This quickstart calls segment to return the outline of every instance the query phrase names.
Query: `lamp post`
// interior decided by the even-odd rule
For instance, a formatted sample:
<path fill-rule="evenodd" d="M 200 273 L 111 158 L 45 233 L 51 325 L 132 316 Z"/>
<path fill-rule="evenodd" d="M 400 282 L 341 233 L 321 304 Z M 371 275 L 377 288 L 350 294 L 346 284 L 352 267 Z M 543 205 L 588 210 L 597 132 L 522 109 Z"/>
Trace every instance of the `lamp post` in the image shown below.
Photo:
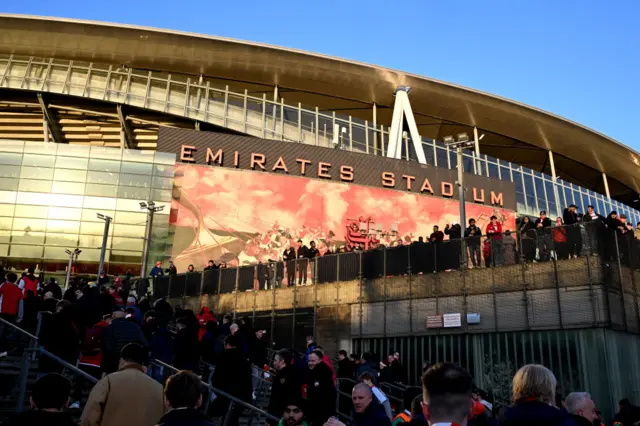
<path fill-rule="evenodd" d="M 461 245 L 461 264 L 466 266 L 466 248 L 464 242 L 462 230 L 466 227 L 466 218 L 464 178 L 463 155 L 463 149 L 475 147 L 475 141 L 471 141 L 466 133 L 460 133 L 455 140 L 453 136 L 446 136 L 443 140 L 446 146 L 457 151 L 457 166 L 458 178 L 457 182 L 460 208 Z"/>
<path fill-rule="evenodd" d="M 65 286 L 65 290 L 69 287 L 70 276 L 73 265 L 74 260 L 77 261 L 78 256 L 81 252 L 81 250 L 76 248 L 72 251 L 68 249 L 65 250 L 65 254 L 69 255 L 69 261 L 67 270 Z"/>
<path fill-rule="evenodd" d="M 109 230 L 112 219 L 110 216 L 107 216 L 100 213 L 96 213 L 98 218 L 105 221 L 105 224 L 101 249 L 99 267 L 97 273 L 98 277 L 102 271 L 103 272 L 105 256 Z"/>
<path fill-rule="evenodd" d="M 151 242 L 152 229 L 153 223 L 153 218 L 155 213 L 163 210 L 165 206 L 156 206 L 152 200 L 147 202 L 140 202 L 141 210 L 147 210 L 147 220 L 145 234 L 145 238 L 143 250 L 142 264 L 141 275 L 142 277 L 146 276 L 149 250 Z"/>

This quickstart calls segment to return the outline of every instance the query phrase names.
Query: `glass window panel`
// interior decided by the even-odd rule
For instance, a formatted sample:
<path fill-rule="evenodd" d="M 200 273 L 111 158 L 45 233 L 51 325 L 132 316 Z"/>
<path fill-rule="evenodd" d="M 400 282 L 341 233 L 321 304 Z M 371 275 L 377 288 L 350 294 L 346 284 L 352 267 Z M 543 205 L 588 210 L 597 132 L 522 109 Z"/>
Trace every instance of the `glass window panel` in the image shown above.
<path fill-rule="evenodd" d="M 450 161 L 450 165 L 451 169 L 456 169 L 457 167 L 457 152 L 454 150 L 450 150 L 449 153 Z"/>
<path fill-rule="evenodd" d="M 48 232 L 46 236 L 46 245 L 64 246 L 68 248 L 73 248 L 77 247 L 78 241 L 78 234 L 71 234 L 63 233 L 65 234 L 55 233 L 50 233 Z"/>
<path fill-rule="evenodd" d="M 146 151 L 130 149 L 125 149 L 123 153 L 123 160 L 134 162 L 147 163 L 153 163 L 154 161 L 155 153 L 152 151 Z"/>
<path fill-rule="evenodd" d="M 18 189 L 18 179 L 12 178 L 0 178 L 0 190 L 15 191 Z"/>
<path fill-rule="evenodd" d="M 142 257 L 140 252 L 130 252 L 111 250 L 111 262 L 134 263 L 140 263 Z"/>
<path fill-rule="evenodd" d="M 20 179 L 19 184 L 19 191 L 37 192 L 41 192 L 45 191 L 50 192 L 52 187 L 52 181 L 44 181 L 28 179 Z"/>
<path fill-rule="evenodd" d="M 28 154 L 24 154 L 22 166 L 27 167 L 41 167 L 50 168 L 54 167 L 55 157 L 50 155 L 42 155 Z"/>
<path fill-rule="evenodd" d="M 434 159 L 433 146 L 432 142 L 423 140 L 422 145 L 426 160 L 428 165 L 434 165 L 435 163 Z M 371 138 L 369 143 L 373 143 Z"/>
<path fill-rule="evenodd" d="M 47 211 L 49 209 L 45 206 L 21 205 L 16 205 L 15 212 L 16 217 L 26 218 L 30 218 L 45 219 L 47 216 Z"/>
<path fill-rule="evenodd" d="M 116 210 L 121 211 L 140 212 L 141 208 L 140 207 L 140 200 L 126 199 L 118 199 L 116 205 Z"/>
<path fill-rule="evenodd" d="M 170 177 L 174 177 L 175 171 L 175 167 L 173 166 L 161 165 L 154 165 L 153 168 L 153 175 L 156 176 Z"/>
<path fill-rule="evenodd" d="M 80 234 L 78 238 L 79 238 L 78 246 L 85 248 L 101 248 L 102 244 L 103 236 L 101 235 L 88 235 Z M 107 247 L 111 247 L 112 242 L 112 238 L 108 237 L 107 243 Z M 83 252 L 84 255 L 84 249 Z"/>
<path fill-rule="evenodd" d="M 171 202 L 172 196 L 172 191 L 170 190 L 166 190 L 152 189 L 151 194 L 151 199 L 155 201 L 158 201 Z"/>
<path fill-rule="evenodd" d="M 83 207 L 87 208 L 98 209 L 111 210 L 115 210 L 116 206 L 116 198 L 101 197 L 85 196 L 84 199 L 84 203 Z"/>
<path fill-rule="evenodd" d="M 8 203 L 15 204 L 18 192 L 14 191 L 8 191 L 0 190 L 0 203 Z"/>
<path fill-rule="evenodd" d="M 5 166 L 7 165 L 0 167 L 0 177 L 5 178 L 19 178 L 21 173 L 21 167 L 19 166 Z"/>
<path fill-rule="evenodd" d="M 127 224 L 142 225 L 146 225 L 147 214 L 142 212 L 138 213 L 117 211 L 115 217 L 115 222 L 118 224 Z"/>
<path fill-rule="evenodd" d="M 83 203 L 83 196 L 79 195 L 56 194 L 51 196 L 50 203 L 51 206 L 66 207 L 82 207 Z"/>
<path fill-rule="evenodd" d="M 78 234 L 80 227 L 80 222 L 76 221 L 48 220 L 47 230 L 56 233 L 71 233 Z"/>
<path fill-rule="evenodd" d="M 144 188 L 149 188 L 151 185 L 151 176 L 136 175 L 121 173 L 120 176 L 120 185 L 137 187 Z"/>
<path fill-rule="evenodd" d="M 490 160 L 489 162 L 489 177 L 491 177 L 495 179 L 499 179 L 500 178 L 498 175 L 498 165 L 493 163 Z"/>
<path fill-rule="evenodd" d="M 84 262 L 98 262 L 100 258 L 101 249 L 88 249 L 84 248 L 86 249 L 82 249 L 82 253 L 80 254 L 79 261 Z M 109 262 L 111 257 L 110 254 L 110 250 L 107 250 L 105 254 L 105 261 Z"/>
<path fill-rule="evenodd" d="M 9 245 L 7 244 L 0 244 L 0 257 L 8 257 L 9 253 Z"/>
<path fill-rule="evenodd" d="M 0 204 L 0 216 L 13 216 L 15 211 L 15 205 L 13 204 Z"/>
<path fill-rule="evenodd" d="M 24 141 L 4 140 L 0 145 L 0 152 L 7 152 L 22 153 L 24 149 Z"/>
<path fill-rule="evenodd" d="M 527 203 L 529 212 L 534 212 L 538 210 L 534 191 L 533 180 L 532 176 L 527 173 L 523 172 L 523 176 L 525 184 L 526 196 Z"/>
<path fill-rule="evenodd" d="M 120 186 L 118 189 L 118 197 L 120 198 L 140 200 L 148 200 L 150 191 L 148 188 L 138 188 L 134 187 Z"/>
<path fill-rule="evenodd" d="M 157 239 L 163 239 L 168 237 L 169 232 L 169 228 L 167 227 L 156 227 L 155 224 L 152 230 L 152 240 Z"/>
<path fill-rule="evenodd" d="M 93 158 L 107 159 L 120 161 L 122 158 L 122 150 L 115 148 L 109 148 L 105 147 L 93 146 L 90 151 L 90 157 Z"/>
<path fill-rule="evenodd" d="M 509 168 L 504 166 L 500 166 L 501 179 L 507 181 L 511 181 L 511 174 Z"/>
<path fill-rule="evenodd" d="M 85 183 L 67 182 L 58 182 L 54 181 L 51 191 L 52 193 L 61 194 L 69 194 L 84 195 Z"/>
<path fill-rule="evenodd" d="M 0 165 L 21 165 L 22 161 L 22 154 L 18 153 L 13 153 L 3 152 L 0 156 Z M 4 140 L 3 143 L 4 145 Z"/>
<path fill-rule="evenodd" d="M 539 210 L 546 210 L 549 214 L 549 208 L 546 202 L 545 195 L 545 191 L 544 184 L 541 178 L 536 177 L 534 180 L 535 181 L 536 195 L 537 197 Z"/>
<path fill-rule="evenodd" d="M 54 169 L 50 168 L 36 167 L 22 167 L 21 169 L 20 178 L 34 179 L 43 180 L 51 180 L 53 177 Z"/>
<path fill-rule="evenodd" d="M 91 184 L 87 183 L 85 187 L 84 194 L 90 196 L 116 197 L 117 197 L 117 193 L 118 187 L 114 185 L 107 185 Z"/>
<path fill-rule="evenodd" d="M 44 258 L 53 260 L 54 259 L 64 259 L 66 260 L 70 257 L 66 253 L 67 247 L 57 247 L 54 246 L 50 247 L 45 247 L 44 252 Z M 84 250 L 82 255 L 84 258 Z"/>
<path fill-rule="evenodd" d="M 119 161 L 110 160 L 96 159 L 93 158 L 89 160 L 88 167 L 89 170 L 99 171 L 104 172 L 119 173 L 120 171 L 121 162 Z"/>
<path fill-rule="evenodd" d="M 83 170 L 87 170 L 88 166 L 88 158 L 70 157 L 65 157 L 57 156 L 55 167 L 57 168 L 70 169 Z"/>
<path fill-rule="evenodd" d="M 46 232 L 47 220 L 28 218 L 14 218 L 12 229 L 18 231 L 22 231 L 26 233 L 35 232 Z"/>
<path fill-rule="evenodd" d="M 80 235 L 95 235 L 102 236 L 104 233 L 104 221 L 99 222 L 81 222 L 80 227 Z"/>
<path fill-rule="evenodd" d="M 50 207 L 48 210 L 48 219 L 69 220 L 75 220 L 77 221 L 81 219 L 82 209 L 76 208 L 70 208 Z"/>
<path fill-rule="evenodd" d="M 135 174 L 148 175 L 152 175 L 153 166 L 152 164 L 144 163 L 135 163 L 124 161 L 121 164 L 121 173 Z"/>
<path fill-rule="evenodd" d="M 49 193 L 22 192 L 21 192 L 17 192 L 17 204 L 22 204 L 43 205 L 49 205 L 50 197 Z"/>
<path fill-rule="evenodd" d="M 547 196 L 547 202 L 549 210 L 549 214 L 553 216 L 562 216 L 562 212 L 558 209 L 561 207 L 557 205 L 556 200 L 553 183 L 549 180 L 544 179 L 544 183 Z"/>
<path fill-rule="evenodd" d="M 436 152 L 438 167 L 443 168 L 448 168 L 448 159 L 446 150 L 443 148 L 437 147 Z"/>
<path fill-rule="evenodd" d="M 87 177 L 87 183 L 105 184 L 112 185 L 117 185 L 119 181 L 119 173 L 103 172 L 93 171 L 89 171 Z"/>
<path fill-rule="evenodd" d="M 602 215 L 607 216 L 610 212 L 605 205 L 602 198 L 596 195 L 595 198 L 598 211 L 603 212 Z"/>
<path fill-rule="evenodd" d="M 474 172 L 473 157 L 470 156 L 464 153 L 463 158 L 463 169 L 465 173 L 473 174 Z"/>
<path fill-rule="evenodd" d="M 115 217 L 115 211 L 110 210 L 90 209 L 82 209 L 82 215 L 81 220 L 84 221 L 105 223 L 97 217 L 98 213 L 111 217 Z"/>
<path fill-rule="evenodd" d="M 38 259 L 42 258 L 43 246 L 32 246 L 11 244 L 9 251 L 9 256 L 16 258 L 29 258 Z"/>
<path fill-rule="evenodd" d="M 44 155 L 48 157 L 55 157 L 57 154 L 59 144 L 55 143 L 30 142 L 29 142 L 26 142 L 24 146 L 24 152 L 25 154 L 29 153 L 33 154 Z"/>
<path fill-rule="evenodd" d="M 15 231 L 11 231 L 11 242 L 15 244 L 19 244 L 40 245 L 44 244 L 45 240 L 45 232 L 31 232 L 17 231 L 13 230 Z"/>
<path fill-rule="evenodd" d="M 113 236 L 134 237 L 140 237 L 140 238 L 144 237 L 145 231 L 145 226 L 133 225 L 128 225 L 116 223 L 113 229 Z"/>
<path fill-rule="evenodd" d="M 90 151 L 90 147 L 88 146 L 67 144 L 61 144 L 58 146 L 58 150 L 57 154 L 60 159 L 60 156 L 73 157 L 82 157 L 86 158 L 89 157 Z"/>
<path fill-rule="evenodd" d="M 173 178 L 153 177 L 152 180 L 152 186 L 153 188 L 164 189 L 172 189 L 173 185 Z M 430 163 L 428 164 L 432 164 L 434 163 Z"/>
<path fill-rule="evenodd" d="M 75 170 L 59 169 L 55 169 L 54 180 L 61 181 L 75 182 L 79 182 L 83 183 L 86 182 L 87 176 L 87 170 Z"/>
<path fill-rule="evenodd" d="M 116 247 L 120 250 L 143 251 L 143 244 L 144 240 L 141 238 L 133 238 L 113 237 L 113 243 L 112 247 Z"/>
<path fill-rule="evenodd" d="M 12 217 L 0 217 L 0 229 L 7 230 L 11 229 L 14 218 Z"/>
<path fill-rule="evenodd" d="M 7 244 L 10 242 L 11 236 L 11 231 L 9 230 L 3 230 L 1 231 L 0 232 L 0 243 L 4 243 Z"/>
<path fill-rule="evenodd" d="M 175 165 L 177 155 L 174 153 L 155 152 L 154 161 L 154 163 L 159 164 L 168 165 L 172 166 Z M 429 163 L 432 164 L 434 163 Z"/>

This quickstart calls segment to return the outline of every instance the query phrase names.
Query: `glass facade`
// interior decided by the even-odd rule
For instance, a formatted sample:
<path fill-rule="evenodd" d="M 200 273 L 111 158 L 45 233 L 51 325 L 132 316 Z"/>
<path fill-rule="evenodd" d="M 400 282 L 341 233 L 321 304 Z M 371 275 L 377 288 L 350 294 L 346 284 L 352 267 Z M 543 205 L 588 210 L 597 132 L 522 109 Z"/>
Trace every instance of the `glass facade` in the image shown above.
<path fill-rule="evenodd" d="M 11 258 L 11 266 L 20 269 L 36 265 L 41 269 L 52 272 L 65 270 L 68 260 L 65 250 L 78 248 L 82 251 L 77 260 L 78 272 L 95 272 L 96 264 L 99 260 L 105 222 L 97 217 L 98 213 L 112 217 L 105 262 L 110 273 L 122 273 L 129 269 L 135 273 L 140 270 L 147 216 L 138 203 L 151 200 L 166 207 L 155 215 L 150 258 L 162 258 L 166 249 L 175 160 L 175 154 L 78 145 L 15 141 L 9 140 L 0 142 L 0 258 Z"/>

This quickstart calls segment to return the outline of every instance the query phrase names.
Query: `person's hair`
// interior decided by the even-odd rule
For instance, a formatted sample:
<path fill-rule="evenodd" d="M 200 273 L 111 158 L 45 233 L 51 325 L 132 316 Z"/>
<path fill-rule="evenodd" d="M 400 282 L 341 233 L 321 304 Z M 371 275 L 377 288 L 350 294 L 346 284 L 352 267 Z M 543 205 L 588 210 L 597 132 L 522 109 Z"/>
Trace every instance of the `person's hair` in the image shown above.
<path fill-rule="evenodd" d="M 209 263 L 213 263 L 215 262 L 211 259 L 207 262 Z"/>
<path fill-rule="evenodd" d="M 419 415 L 422 411 L 423 394 L 420 394 L 415 396 L 410 405 L 411 409 L 410 408 L 412 418 L 414 418 Z"/>
<path fill-rule="evenodd" d="M 306 401 L 302 398 L 294 395 L 289 394 L 286 399 L 284 404 L 283 405 L 285 410 L 288 406 L 294 406 L 299 408 L 301 412 L 302 412 L 304 416 L 306 412 L 307 405 Z"/>
<path fill-rule="evenodd" d="M 497 217 L 494 215 L 493 214 L 490 218 L 490 220 L 492 220 L 496 219 L 497 221 Z"/>
<path fill-rule="evenodd" d="M 146 365 L 148 361 L 148 350 L 141 345 L 137 343 L 129 343 L 123 347 L 121 351 L 120 358 L 126 362 L 131 363 L 142 365 Z"/>
<path fill-rule="evenodd" d="M 314 350 L 309 354 L 313 354 L 315 355 L 320 359 L 318 360 L 322 361 L 324 356 L 322 352 L 318 350 Z"/>
<path fill-rule="evenodd" d="M 203 393 L 203 387 L 199 377 L 190 371 L 184 370 L 171 376 L 167 381 L 164 389 L 164 393 L 167 400 L 172 408 L 196 408 Z"/>
<path fill-rule="evenodd" d="M 584 407 L 587 400 L 591 400 L 590 394 L 586 392 L 572 392 L 566 397 L 565 402 L 565 407 L 567 411 L 571 414 L 575 414 L 579 411 Z"/>
<path fill-rule="evenodd" d="M 619 406 L 626 407 L 631 406 L 630 400 L 628 398 L 624 398 L 619 401 Z"/>
<path fill-rule="evenodd" d="M 35 268 L 33 267 L 29 267 L 28 269 L 28 273 L 31 274 L 33 274 L 35 272 Z"/>
<path fill-rule="evenodd" d="M 51 373 L 43 376 L 37 380 L 31 394 L 31 397 L 36 408 L 41 410 L 46 409 L 55 409 L 59 410 L 63 408 L 68 401 L 71 390 L 71 384 L 69 380 L 60 374 Z"/>
<path fill-rule="evenodd" d="M 321 352 L 324 357 L 324 348 L 322 346 L 318 345 L 316 345 L 314 349 L 317 351 Z"/>
<path fill-rule="evenodd" d="M 376 384 L 376 380 L 374 376 L 370 373 L 365 371 L 366 372 L 361 373 L 357 380 L 360 382 L 365 382 L 363 381 L 368 380 L 370 381 L 374 384 Z"/>
<path fill-rule="evenodd" d="M 239 340 L 238 337 L 232 334 L 228 335 L 227 335 L 224 341 L 225 346 L 230 346 L 228 347 L 236 348 L 238 345 Z"/>
<path fill-rule="evenodd" d="M 344 350 L 340 350 L 338 353 L 338 354 L 343 356 L 346 357 L 348 356 L 346 351 Z"/>
<path fill-rule="evenodd" d="M 461 367 L 452 363 L 444 362 L 435 365 L 428 369 L 422 378 L 422 386 L 424 395 L 424 399 L 428 402 L 429 412 L 434 421 L 443 421 L 462 422 L 468 415 L 470 408 L 471 395 L 473 380 L 467 371 Z"/>
<path fill-rule="evenodd" d="M 6 281 L 10 282 L 15 284 L 17 280 L 17 276 L 15 273 L 11 272 L 10 272 L 6 274 Z"/>
<path fill-rule="evenodd" d="M 364 352 L 361 357 L 364 361 L 368 361 L 372 360 L 372 354 L 369 352 Z"/>
<path fill-rule="evenodd" d="M 555 377 L 551 371 L 542 365 L 532 364 L 524 366 L 518 370 L 513 379 L 513 399 L 514 403 L 524 400 L 536 400 L 547 404 L 555 402 L 555 391 L 557 382 Z"/>
<path fill-rule="evenodd" d="M 278 356 L 288 365 L 292 364 L 293 359 L 293 355 L 291 351 L 287 349 L 282 349 L 276 353 L 276 356 Z"/>
<path fill-rule="evenodd" d="M 592 205 L 588 205 L 587 208 L 591 208 L 594 209 L 594 206 Z"/>

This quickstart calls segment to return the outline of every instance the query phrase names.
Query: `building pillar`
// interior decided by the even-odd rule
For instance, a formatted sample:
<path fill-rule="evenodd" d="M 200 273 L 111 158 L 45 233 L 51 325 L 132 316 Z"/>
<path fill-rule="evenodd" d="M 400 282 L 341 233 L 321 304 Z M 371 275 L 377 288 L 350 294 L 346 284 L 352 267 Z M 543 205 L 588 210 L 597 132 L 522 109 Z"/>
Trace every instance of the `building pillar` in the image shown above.
<path fill-rule="evenodd" d="M 46 119 L 43 118 L 43 127 L 44 141 L 45 143 L 49 143 L 50 141 L 49 136 L 49 132 L 48 125 Z"/>
<path fill-rule="evenodd" d="M 602 173 L 604 187 L 605 189 L 605 193 L 608 198 L 611 199 L 610 191 L 609 189 L 607 177 L 605 172 Z"/>
<path fill-rule="evenodd" d="M 482 165 L 480 157 L 479 139 L 477 127 L 474 127 L 473 130 L 474 142 L 475 146 L 476 168 L 476 174 L 481 175 L 482 175 Z"/>
<path fill-rule="evenodd" d="M 557 178 L 553 154 L 551 150 L 548 151 L 552 180 L 554 192 L 553 197 L 554 195 L 558 215 L 561 216 L 566 206 L 560 206 L 560 199 L 557 187 Z"/>

